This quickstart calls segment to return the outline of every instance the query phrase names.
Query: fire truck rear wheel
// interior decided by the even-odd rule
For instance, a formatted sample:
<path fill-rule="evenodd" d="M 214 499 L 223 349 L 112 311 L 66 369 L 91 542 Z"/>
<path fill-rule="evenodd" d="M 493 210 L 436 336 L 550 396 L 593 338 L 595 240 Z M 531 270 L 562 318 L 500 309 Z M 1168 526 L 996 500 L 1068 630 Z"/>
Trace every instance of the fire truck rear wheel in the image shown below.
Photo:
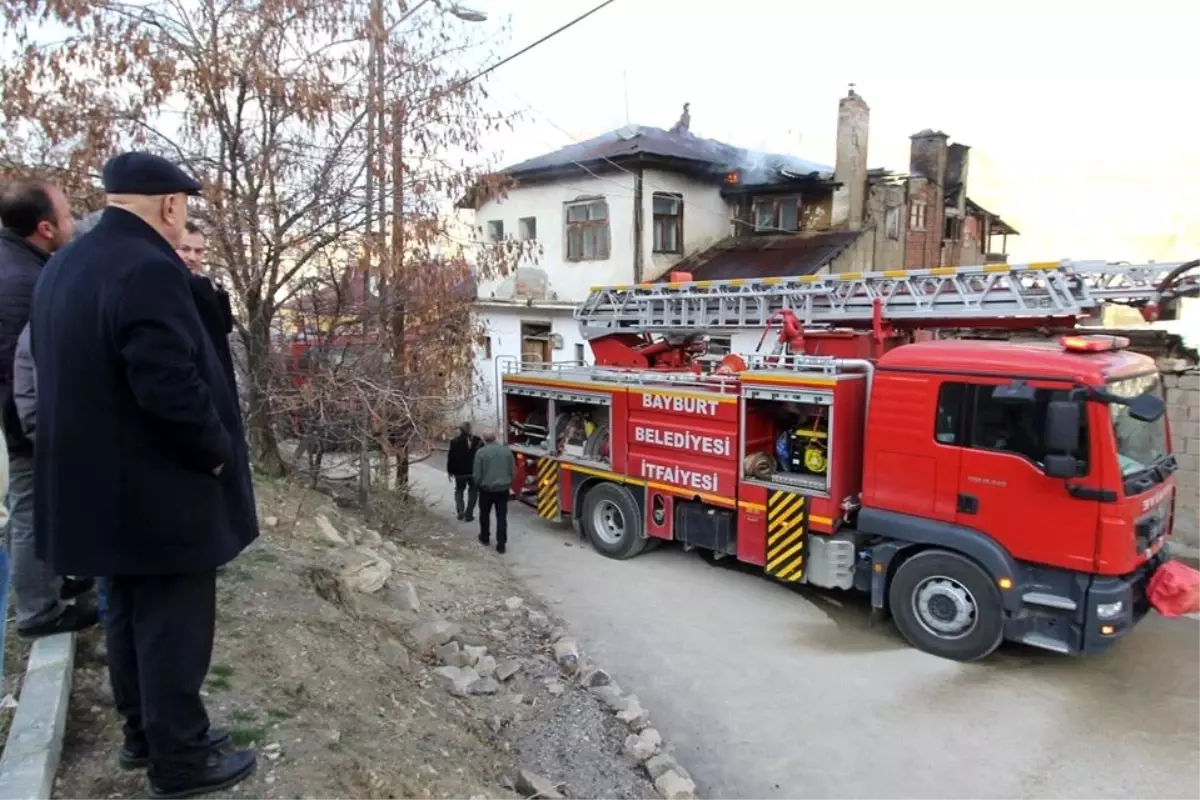
<path fill-rule="evenodd" d="M 635 499 L 627 488 L 611 483 L 601 483 L 588 490 L 584 499 L 582 520 L 584 528 L 594 548 L 602 554 L 615 559 L 627 559 L 638 555 L 645 548 L 647 541 L 642 535 L 641 516 Z"/>
<path fill-rule="evenodd" d="M 894 622 L 903 636 L 915 647 L 938 656 L 959 661 L 975 661 L 990 655 L 1002 641 L 1004 617 L 1001 595 L 990 575 L 974 561 L 957 553 L 941 550 L 926 550 L 903 562 L 896 572 L 889 588 L 889 605 Z"/>

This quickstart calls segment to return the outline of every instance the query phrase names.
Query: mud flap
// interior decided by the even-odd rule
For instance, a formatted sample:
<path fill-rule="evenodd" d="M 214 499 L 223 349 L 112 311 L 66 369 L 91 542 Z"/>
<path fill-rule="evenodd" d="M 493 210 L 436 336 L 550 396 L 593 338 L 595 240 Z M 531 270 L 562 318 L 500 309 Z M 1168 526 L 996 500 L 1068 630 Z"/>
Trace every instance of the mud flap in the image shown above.
<path fill-rule="evenodd" d="M 805 496 L 785 491 L 771 491 L 768 498 L 767 519 L 766 574 L 784 582 L 800 582 L 804 576 L 805 546 L 807 535 L 807 504 Z"/>
<path fill-rule="evenodd" d="M 538 517 L 549 520 L 556 520 L 560 517 L 559 502 L 559 463 L 552 458 L 544 457 L 537 462 L 537 502 L 536 506 Z"/>

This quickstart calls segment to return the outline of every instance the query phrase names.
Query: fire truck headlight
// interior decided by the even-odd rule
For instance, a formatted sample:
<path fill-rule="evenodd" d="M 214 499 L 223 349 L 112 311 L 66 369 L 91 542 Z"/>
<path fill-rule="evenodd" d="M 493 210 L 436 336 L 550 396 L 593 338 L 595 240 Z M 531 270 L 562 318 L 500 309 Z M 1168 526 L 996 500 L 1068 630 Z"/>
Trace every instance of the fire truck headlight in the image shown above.
<path fill-rule="evenodd" d="M 1097 604 L 1096 609 L 1097 617 L 1102 620 L 1110 620 L 1118 617 L 1124 612 L 1124 605 L 1123 601 L 1117 601 L 1112 603 L 1107 603 Z"/>

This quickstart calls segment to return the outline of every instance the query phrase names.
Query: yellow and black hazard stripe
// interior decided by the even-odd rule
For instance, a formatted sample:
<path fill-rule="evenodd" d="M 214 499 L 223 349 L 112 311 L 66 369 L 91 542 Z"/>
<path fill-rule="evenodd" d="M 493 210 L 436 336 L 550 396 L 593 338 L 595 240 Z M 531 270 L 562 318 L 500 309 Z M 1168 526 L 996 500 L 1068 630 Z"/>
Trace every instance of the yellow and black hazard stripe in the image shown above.
<path fill-rule="evenodd" d="M 807 505 L 805 496 L 785 491 L 771 491 L 768 498 L 767 519 L 766 573 L 780 580 L 794 582 L 801 580 L 804 574 Z"/>
<path fill-rule="evenodd" d="M 539 517 L 550 520 L 556 520 L 560 517 L 559 502 L 559 465 L 557 461 L 551 458 L 545 457 L 538 460 L 537 465 L 537 512 Z"/>

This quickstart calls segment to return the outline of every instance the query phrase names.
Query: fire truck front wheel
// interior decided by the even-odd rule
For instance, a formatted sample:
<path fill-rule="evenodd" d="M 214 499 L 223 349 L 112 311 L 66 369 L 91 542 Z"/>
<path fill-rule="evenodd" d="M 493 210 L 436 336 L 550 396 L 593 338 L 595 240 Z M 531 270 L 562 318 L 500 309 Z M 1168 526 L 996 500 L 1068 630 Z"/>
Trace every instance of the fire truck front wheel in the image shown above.
<path fill-rule="evenodd" d="M 601 483 L 588 490 L 584 498 L 582 520 L 584 528 L 594 548 L 602 554 L 615 559 L 626 559 L 636 556 L 645 548 L 647 540 L 642 535 L 641 518 L 635 498 L 625 487 L 610 483 Z"/>
<path fill-rule="evenodd" d="M 994 581 L 977 563 L 962 555 L 944 550 L 925 550 L 903 562 L 894 575 L 889 590 L 889 603 L 894 622 L 901 633 L 913 646 L 938 656 L 959 661 L 975 661 L 990 655 L 1002 641 L 1004 617 L 1001 597 Z"/>

